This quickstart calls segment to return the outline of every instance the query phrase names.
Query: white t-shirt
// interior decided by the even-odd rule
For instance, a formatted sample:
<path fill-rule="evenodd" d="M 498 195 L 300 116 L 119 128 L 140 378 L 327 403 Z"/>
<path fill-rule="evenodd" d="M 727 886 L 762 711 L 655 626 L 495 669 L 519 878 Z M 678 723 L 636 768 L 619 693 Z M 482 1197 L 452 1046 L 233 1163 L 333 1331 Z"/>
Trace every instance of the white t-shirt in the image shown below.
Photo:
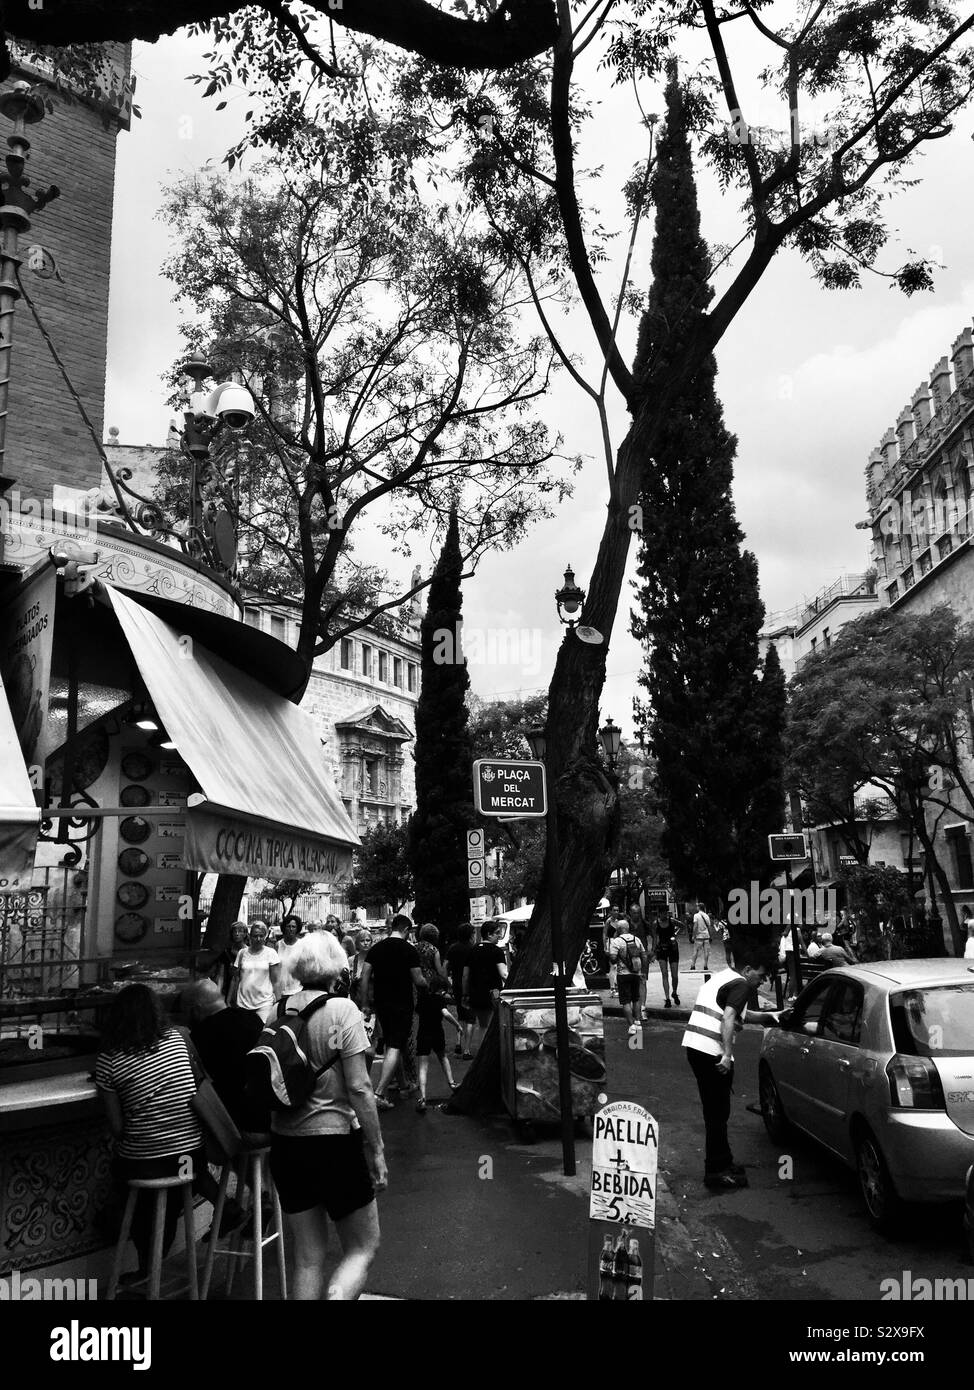
<path fill-rule="evenodd" d="M 697 911 L 693 918 L 694 940 L 699 941 L 706 941 L 710 939 L 710 920 L 708 915 L 702 911 Z"/>
<path fill-rule="evenodd" d="M 274 990 L 270 977 L 270 968 L 280 963 L 280 957 L 277 951 L 265 944 L 256 953 L 248 946 L 241 948 L 235 960 L 235 966 L 239 972 L 239 981 L 236 1001 L 238 1006 L 261 1013 L 265 1020 L 274 1004 Z"/>
<path fill-rule="evenodd" d="M 299 943 L 298 941 L 288 944 L 282 940 L 276 948 L 281 964 L 281 970 L 279 978 L 280 993 L 281 997 L 294 995 L 303 989 L 303 985 L 291 975 L 288 964 L 289 958 L 296 949 Z"/>

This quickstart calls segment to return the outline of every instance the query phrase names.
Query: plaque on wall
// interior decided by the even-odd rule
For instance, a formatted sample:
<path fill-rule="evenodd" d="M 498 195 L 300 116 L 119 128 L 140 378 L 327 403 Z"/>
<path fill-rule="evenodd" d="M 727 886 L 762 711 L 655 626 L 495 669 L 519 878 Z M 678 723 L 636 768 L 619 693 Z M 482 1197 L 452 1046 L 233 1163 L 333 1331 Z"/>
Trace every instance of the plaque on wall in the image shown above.
<path fill-rule="evenodd" d="M 119 827 L 120 838 L 128 844 L 142 844 L 152 833 L 151 823 L 143 817 L 133 816 L 122 820 Z"/>
<path fill-rule="evenodd" d="M 143 884 L 136 882 L 123 882 L 118 888 L 116 896 L 120 905 L 129 909 L 139 909 L 145 905 L 149 897 L 149 891 Z"/>
<path fill-rule="evenodd" d="M 127 877 L 138 877 L 144 874 L 148 868 L 150 863 L 149 857 L 142 850 L 135 848 L 128 848 L 121 852 L 118 859 L 119 868 Z"/>
<path fill-rule="evenodd" d="M 183 838 L 185 831 L 185 825 L 180 821 L 160 821 L 157 826 L 157 835 L 164 838 Z"/>
<path fill-rule="evenodd" d="M 182 855 L 178 853 L 161 853 L 156 855 L 156 868 L 162 870 L 172 870 L 182 868 Z"/>

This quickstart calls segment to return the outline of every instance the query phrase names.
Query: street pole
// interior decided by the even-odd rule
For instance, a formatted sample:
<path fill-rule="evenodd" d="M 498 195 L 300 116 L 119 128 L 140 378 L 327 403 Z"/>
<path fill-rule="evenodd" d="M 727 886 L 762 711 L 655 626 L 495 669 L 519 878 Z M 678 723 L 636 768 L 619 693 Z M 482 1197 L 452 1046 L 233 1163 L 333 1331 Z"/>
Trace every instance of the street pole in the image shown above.
<path fill-rule="evenodd" d="M 802 977 L 800 948 L 801 944 L 794 916 L 792 893 L 792 880 L 790 862 L 786 861 L 785 871 L 789 900 L 789 912 L 791 927 L 796 992 L 802 989 Z"/>
<path fill-rule="evenodd" d="M 555 1013 L 563 1159 L 563 1171 L 566 1176 L 573 1176 L 576 1171 L 574 1139 L 574 1120 L 571 1092 L 566 974 L 562 930 L 562 900 L 560 870 L 560 855 L 556 806 L 552 788 L 548 787 L 549 802 L 546 817 L 546 875 L 548 880 L 551 921 L 552 952 L 555 966 Z"/>

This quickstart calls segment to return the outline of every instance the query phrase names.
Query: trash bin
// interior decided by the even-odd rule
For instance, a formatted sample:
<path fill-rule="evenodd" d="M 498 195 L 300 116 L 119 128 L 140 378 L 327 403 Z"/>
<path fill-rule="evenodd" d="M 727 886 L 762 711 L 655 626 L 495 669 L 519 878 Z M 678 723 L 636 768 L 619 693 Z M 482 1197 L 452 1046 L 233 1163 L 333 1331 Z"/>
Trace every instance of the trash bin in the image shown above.
<path fill-rule="evenodd" d="M 560 1122 L 559 1085 L 554 990 L 550 988 L 503 990 L 499 1002 L 502 1093 L 512 1119 L 523 1124 Z M 597 1099 L 606 1083 L 604 1033 L 601 997 L 585 989 L 572 988 L 567 991 L 569 1054 L 573 1117 L 590 1119 L 599 1104 Z"/>

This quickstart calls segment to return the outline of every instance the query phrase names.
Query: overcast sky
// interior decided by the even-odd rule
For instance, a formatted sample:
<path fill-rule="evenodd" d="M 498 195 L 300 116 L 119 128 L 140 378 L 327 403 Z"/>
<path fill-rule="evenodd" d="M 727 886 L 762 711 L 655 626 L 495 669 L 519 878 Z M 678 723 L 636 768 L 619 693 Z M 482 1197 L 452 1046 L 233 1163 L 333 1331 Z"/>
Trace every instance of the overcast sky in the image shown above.
<path fill-rule="evenodd" d="M 863 471 L 870 451 L 974 313 L 974 261 L 970 232 L 971 185 L 974 175 L 973 117 L 966 112 L 952 136 L 936 144 L 915 167 L 922 183 L 898 196 L 889 216 L 900 237 L 900 260 L 906 247 L 945 263 L 933 293 L 906 299 L 886 281 L 870 276 L 861 291 L 825 292 L 795 255 L 780 255 L 718 348 L 718 386 L 727 422 L 739 439 L 735 494 L 739 518 L 759 562 L 762 596 L 769 612 L 791 608 L 844 573 L 859 573 L 868 564 L 867 533 L 853 529 L 865 515 Z M 177 310 L 158 268 L 170 250 L 166 228 L 156 218 L 162 182 L 220 158 L 240 133 L 244 96 L 233 98 L 222 114 L 185 77 L 202 68 L 203 43 L 178 37 L 134 49 L 141 118 L 118 140 L 106 424 L 118 427 L 122 444 L 162 443 L 171 417 L 161 377 L 181 351 Z M 491 629 L 521 633 L 515 662 L 471 662 L 472 687 L 483 696 L 546 688 L 561 635 L 552 597 L 568 562 L 585 587 L 603 525 L 606 485 L 595 413 L 577 387 L 562 377 L 542 411 L 564 435 L 567 450 L 591 456 L 556 520 L 540 524 L 515 552 L 486 558 L 465 588 L 465 630 L 481 629 L 488 656 Z M 589 159 L 606 161 L 599 205 L 608 226 L 619 201 L 615 191 L 639 154 L 643 136 L 626 97 L 599 86 L 598 146 Z M 629 732 L 641 652 L 627 633 L 631 595 L 627 589 L 611 642 L 603 709 Z M 715 243 L 737 241 L 738 210 L 701 171 L 699 182 L 704 234 Z M 597 374 L 597 358 L 585 321 L 577 312 L 568 330 L 572 348 L 586 355 L 590 377 Z M 651 219 L 639 237 L 639 264 L 648 272 Z M 625 412 L 616 400 L 612 415 L 616 448 L 624 435 Z M 766 105 L 750 118 L 754 124 L 784 125 Z M 604 277 L 603 292 L 610 299 L 618 284 L 618 269 Z M 662 101 L 647 93 L 648 109 L 663 110 Z M 414 558 L 428 567 L 429 553 Z"/>

